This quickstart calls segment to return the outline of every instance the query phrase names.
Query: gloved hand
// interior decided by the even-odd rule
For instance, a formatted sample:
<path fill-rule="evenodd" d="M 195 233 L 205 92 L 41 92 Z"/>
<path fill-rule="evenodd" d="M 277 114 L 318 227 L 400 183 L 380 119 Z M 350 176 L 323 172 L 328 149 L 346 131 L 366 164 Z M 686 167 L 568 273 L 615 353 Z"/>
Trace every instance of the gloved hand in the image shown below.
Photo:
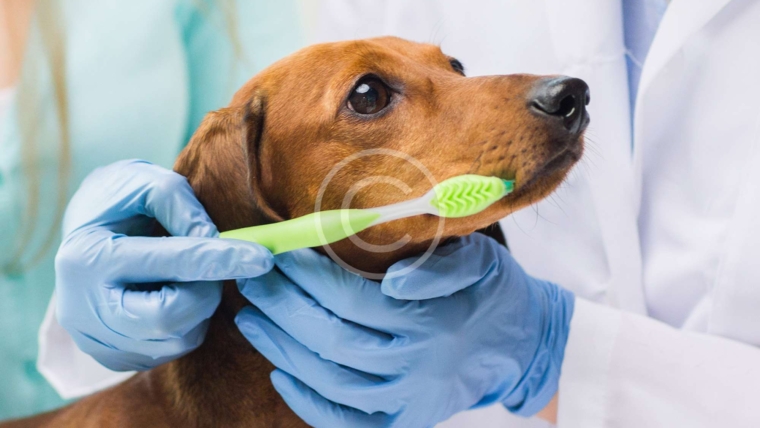
<path fill-rule="evenodd" d="M 268 272 L 273 265 L 271 253 L 263 247 L 243 242 L 217 239 L 218 232 L 183 176 L 143 161 L 121 161 L 93 172 L 84 181 L 67 208 L 63 224 L 64 239 L 56 257 L 56 310 L 59 322 L 70 334 L 81 349 L 112 370 L 146 370 L 176 358 L 198 347 L 203 341 L 210 317 L 221 301 L 222 280 L 255 277 Z M 174 237 L 149 237 L 157 221 Z"/>
<path fill-rule="evenodd" d="M 475 234 L 441 248 L 420 267 L 405 276 L 389 277 L 380 284 L 350 273 L 314 251 L 304 250 L 276 256 L 275 263 L 279 268 L 260 278 L 238 281 L 239 290 L 258 308 L 245 307 L 236 318 L 240 330 L 257 349 L 279 369 L 271 374 L 272 383 L 291 408 L 308 423 L 317 427 L 428 427 L 468 408 L 500 402 L 515 414 L 532 415 L 544 408 L 556 393 L 575 297 L 557 285 L 528 276 L 504 248 L 490 238 Z M 391 274 L 413 263 L 411 258 L 391 266 Z"/>

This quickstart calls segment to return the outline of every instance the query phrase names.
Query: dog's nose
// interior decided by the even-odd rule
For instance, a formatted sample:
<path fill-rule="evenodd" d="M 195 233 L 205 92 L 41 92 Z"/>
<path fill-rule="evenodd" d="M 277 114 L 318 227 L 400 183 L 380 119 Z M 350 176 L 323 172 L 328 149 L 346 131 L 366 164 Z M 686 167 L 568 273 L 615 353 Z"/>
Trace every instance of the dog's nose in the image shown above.
<path fill-rule="evenodd" d="M 589 116 L 585 107 L 590 101 L 589 87 L 583 80 L 564 76 L 539 81 L 531 94 L 530 107 L 535 111 L 543 115 L 549 116 L 560 120 L 566 130 L 575 134 L 582 132 L 588 126 Z"/>

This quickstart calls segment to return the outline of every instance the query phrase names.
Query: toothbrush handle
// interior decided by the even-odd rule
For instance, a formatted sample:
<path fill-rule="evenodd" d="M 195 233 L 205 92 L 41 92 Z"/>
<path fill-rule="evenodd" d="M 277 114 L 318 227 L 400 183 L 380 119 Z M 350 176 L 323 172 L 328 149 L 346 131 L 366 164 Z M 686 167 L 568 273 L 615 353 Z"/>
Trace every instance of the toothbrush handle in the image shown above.
<path fill-rule="evenodd" d="M 321 246 L 341 240 L 362 231 L 373 223 L 381 215 L 370 210 L 358 209 L 346 209 L 344 210 L 332 210 L 317 212 L 293 219 L 275 223 L 227 231 L 220 234 L 221 238 L 242 240 L 257 243 L 267 248 L 274 254 L 278 254 L 298 249 Z"/>

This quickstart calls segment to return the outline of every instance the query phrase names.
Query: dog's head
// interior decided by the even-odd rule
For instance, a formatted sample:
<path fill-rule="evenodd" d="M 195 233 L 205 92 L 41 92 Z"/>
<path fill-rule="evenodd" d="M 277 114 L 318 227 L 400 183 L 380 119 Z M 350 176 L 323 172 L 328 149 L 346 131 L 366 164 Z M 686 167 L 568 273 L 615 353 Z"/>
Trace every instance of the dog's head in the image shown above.
<path fill-rule="evenodd" d="M 237 92 L 229 107 L 209 114 L 175 165 L 176 170 L 186 176 L 220 231 L 301 216 L 313 212 L 318 202 L 322 210 L 345 207 L 346 195 L 351 195 L 350 207 L 361 208 L 381 206 L 420 196 L 441 180 L 466 173 L 514 179 L 516 191 L 476 216 L 446 220 L 442 237 L 465 235 L 493 223 L 513 212 L 546 196 L 562 182 L 583 151 L 583 133 L 589 120 L 585 107 L 589 99 L 587 85 L 579 79 L 525 75 L 465 77 L 462 64 L 435 46 L 386 37 L 374 39 L 315 45 L 279 61 L 256 76 Z M 425 248 L 439 230 L 439 218 L 432 216 L 418 216 L 373 227 L 359 235 L 363 240 L 379 245 L 395 242 L 408 234 L 412 242 L 390 253 L 368 254 L 347 240 L 332 245 L 335 252 L 343 259 L 365 271 L 380 271 L 396 260 Z"/>

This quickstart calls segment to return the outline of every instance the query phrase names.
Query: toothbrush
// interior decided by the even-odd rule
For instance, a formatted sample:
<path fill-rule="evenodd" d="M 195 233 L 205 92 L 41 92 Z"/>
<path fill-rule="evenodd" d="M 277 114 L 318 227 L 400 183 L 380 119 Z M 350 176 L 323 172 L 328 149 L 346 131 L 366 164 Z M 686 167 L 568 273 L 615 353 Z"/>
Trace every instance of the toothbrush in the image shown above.
<path fill-rule="evenodd" d="M 461 175 L 442 181 L 421 197 L 381 207 L 364 209 L 337 209 L 317 212 L 293 219 L 266 225 L 262 225 L 227 231 L 220 234 L 221 238 L 234 239 L 254 242 L 268 248 L 274 255 L 298 249 L 321 246 L 344 239 L 370 227 L 394 220 L 424 214 L 430 214 L 446 218 L 458 218 L 476 214 L 484 210 L 514 190 L 514 181 L 476 175 Z"/>

